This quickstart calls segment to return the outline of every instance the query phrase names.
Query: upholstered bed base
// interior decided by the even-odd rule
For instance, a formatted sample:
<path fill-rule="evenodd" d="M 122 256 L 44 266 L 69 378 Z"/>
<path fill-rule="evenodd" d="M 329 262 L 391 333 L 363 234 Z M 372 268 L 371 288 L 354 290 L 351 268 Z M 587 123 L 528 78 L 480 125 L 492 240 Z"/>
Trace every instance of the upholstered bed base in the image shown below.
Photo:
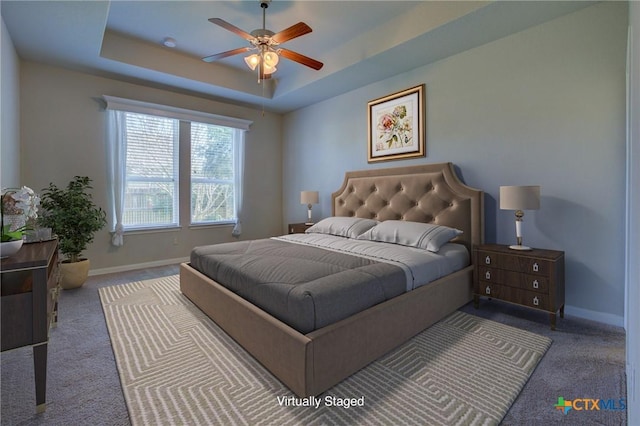
<path fill-rule="evenodd" d="M 304 335 L 266 313 L 196 270 L 185 263 L 181 265 L 180 278 L 181 291 L 235 340 L 297 395 L 301 397 L 320 394 L 471 300 L 472 296 L 472 266 L 413 291 L 380 304 L 342 321 Z"/>
<path fill-rule="evenodd" d="M 473 265 L 333 324 L 306 334 L 302 334 L 248 302 L 185 263 L 181 265 L 180 274 L 181 291 L 233 338 L 296 394 L 301 397 L 320 394 L 471 300 Z M 333 216 L 355 216 L 380 220 L 397 219 L 440 224 L 455 227 L 465 232 L 454 241 L 465 245 L 471 251 L 473 245 L 482 243 L 484 232 L 483 209 L 483 192 L 464 185 L 458 178 L 451 163 L 439 163 L 388 169 L 373 169 L 347 173 L 342 187 L 333 195 Z"/>

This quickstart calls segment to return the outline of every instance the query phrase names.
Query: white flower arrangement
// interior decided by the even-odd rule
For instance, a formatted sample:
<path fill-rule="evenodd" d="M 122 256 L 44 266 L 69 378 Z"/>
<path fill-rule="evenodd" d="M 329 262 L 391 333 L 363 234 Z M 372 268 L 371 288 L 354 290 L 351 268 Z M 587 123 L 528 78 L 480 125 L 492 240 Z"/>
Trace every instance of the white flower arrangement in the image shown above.
<path fill-rule="evenodd" d="M 37 213 L 40 202 L 40 197 L 29 187 L 24 186 L 19 189 L 6 189 L 2 191 L 0 207 L 0 213 L 1 221 L 0 225 L 1 237 L 2 242 L 12 241 L 22 239 L 23 233 L 27 230 L 26 221 L 34 221 L 38 217 Z M 6 216 L 11 216 L 11 223 L 4 224 Z M 17 225 L 15 222 L 16 215 L 19 220 Z"/>

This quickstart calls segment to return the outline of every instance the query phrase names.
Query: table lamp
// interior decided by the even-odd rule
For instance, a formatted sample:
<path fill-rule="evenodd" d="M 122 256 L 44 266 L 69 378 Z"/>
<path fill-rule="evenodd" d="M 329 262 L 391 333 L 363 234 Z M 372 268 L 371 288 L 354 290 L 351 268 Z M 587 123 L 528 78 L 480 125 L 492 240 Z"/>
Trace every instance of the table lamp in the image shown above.
<path fill-rule="evenodd" d="M 510 249 L 519 250 L 530 250 L 532 248 L 522 245 L 522 226 L 524 214 L 523 210 L 537 210 L 540 206 L 540 186 L 500 186 L 500 209 L 505 210 L 515 210 L 516 222 L 516 235 L 517 245 L 510 245 Z"/>
<path fill-rule="evenodd" d="M 307 204 L 308 210 L 308 220 L 305 224 L 309 225 L 313 225 L 312 218 L 312 204 L 319 204 L 319 195 L 318 191 L 302 191 L 300 200 L 301 204 Z"/>

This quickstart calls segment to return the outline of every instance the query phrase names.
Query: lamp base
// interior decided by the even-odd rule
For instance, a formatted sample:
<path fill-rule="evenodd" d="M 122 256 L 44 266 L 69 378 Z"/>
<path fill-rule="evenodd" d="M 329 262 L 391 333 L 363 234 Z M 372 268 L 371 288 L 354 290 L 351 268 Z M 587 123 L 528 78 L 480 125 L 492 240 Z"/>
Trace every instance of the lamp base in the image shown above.
<path fill-rule="evenodd" d="M 308 225 L 314 225 L 314 223 L 312 222 L 306 222 L 303 224 Z"/>
<path fill-rule="evenodd" d="M 532 250 L 532 248 L 527 246 L 521 245 L 513 245 L 509 246 L 510 249 L 524 251 Z"/>

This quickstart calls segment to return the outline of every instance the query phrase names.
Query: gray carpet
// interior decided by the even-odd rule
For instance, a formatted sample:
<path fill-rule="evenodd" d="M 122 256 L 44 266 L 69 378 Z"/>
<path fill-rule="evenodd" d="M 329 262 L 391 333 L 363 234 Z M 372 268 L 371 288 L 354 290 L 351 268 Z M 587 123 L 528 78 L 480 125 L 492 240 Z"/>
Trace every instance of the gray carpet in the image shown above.
<path fill-rule="evenodd" d="M 1 423 L 8 425 L 129 425 L 130 423 L 97 290 L 101 287 L 164 276 L 178 273 L 178 266 L 171 266 L 131 272 L 91 277 L 84 287 L 77 290 L 63 291 L 60 300 L 59 326 L 51 332 L 49 347 L 49 363 L 46 412 L 36 416 L 33 378 L 33 361 L 30 347 L 4 352 L 0 355 L 1 403 Z M 550 331 L 546 314 L 494 301 L 483 300 L 477 311 L 469 303 L 462 311 L 550 337 L 553 343 L 503 420 L 503 425 L 626 425 L 626 413 L 618 411 L 592 411 L 570 412 L 565 416 L 554 408 L 558 398 L 625 398 L 625 365 L 624 330 L 570 317 L 559 319 L 557 331 Z"/>

